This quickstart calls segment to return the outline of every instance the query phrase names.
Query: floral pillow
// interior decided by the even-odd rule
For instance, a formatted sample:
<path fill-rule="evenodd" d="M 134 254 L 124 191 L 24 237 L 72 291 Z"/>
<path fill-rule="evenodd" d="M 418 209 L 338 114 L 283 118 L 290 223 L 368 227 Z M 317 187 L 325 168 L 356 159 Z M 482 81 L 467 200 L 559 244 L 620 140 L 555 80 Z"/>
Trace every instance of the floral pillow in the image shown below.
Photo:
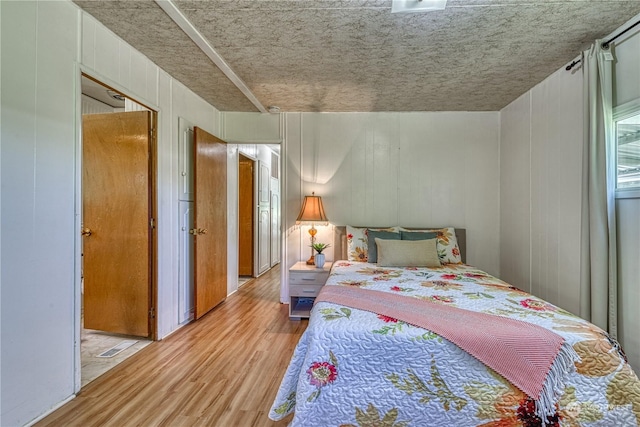
<path fill-rule="evenodd" d="M 437 249 L 440 260 L 442 264 L 462 264 L 462 260 L 456 237 L 454 228 L 448 227 L 449 228 L 435 229 L 411 230 L 404 228 L 400 228 L 401 231 L 408 232 L 437 232 Z"/>
<path fill-rule="evenodd" d="M 368 229 L 378 231 L 399 232 L 399 227 L 376 228 L 364 227 L 354 227 L 346 225 L 347 239 L 347 257 L 348 261 L 364 262 L 368 262 L 368 236 L 367 231 Z"/>

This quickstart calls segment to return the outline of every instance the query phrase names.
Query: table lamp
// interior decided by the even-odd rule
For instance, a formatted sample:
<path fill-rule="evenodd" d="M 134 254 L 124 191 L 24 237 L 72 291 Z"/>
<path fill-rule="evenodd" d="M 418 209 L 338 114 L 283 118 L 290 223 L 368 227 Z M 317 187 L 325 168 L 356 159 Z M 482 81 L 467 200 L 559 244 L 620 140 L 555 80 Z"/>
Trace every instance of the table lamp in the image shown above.
<path fill-rule="evenodd" d="M 315 236 L 317 232 L 314 226 L 315 224 L 328 225 L 328 220 L 324 211 L 322 201 L 320 196 L 316 196 L 313 191 L 311 196 L 305 196 L 304 199 L 301 210 L 297 219 L 296 224 L 311 224 L 311 228 L 309 230 L 311 245 L 315 244 Z M 311 256 L 305 263 L 309 265 L 314 265 L 314 258 L 313 247 L 311 247 Z"/>

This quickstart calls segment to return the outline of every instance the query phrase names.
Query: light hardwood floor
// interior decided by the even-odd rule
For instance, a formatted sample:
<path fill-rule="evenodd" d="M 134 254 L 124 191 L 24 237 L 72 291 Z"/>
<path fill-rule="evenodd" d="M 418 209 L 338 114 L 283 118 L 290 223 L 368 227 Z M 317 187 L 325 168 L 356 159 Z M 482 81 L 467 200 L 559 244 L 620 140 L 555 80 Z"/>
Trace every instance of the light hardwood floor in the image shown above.
<path fill-rule="evenodd" d="M 261 277 L 246 284 L 219 306 L 199 320 L 188 325 L 164 340 L 153 343 L 85 387 L 76 398 L 39 422 L 35 426 L 112 426 L 117 427 L 140 426 L 219 426 L 223 427 L 286 426 L 291 416 L 278 423 L 269 420 L 267 415 L 296 344 L 309 321 L 289 321 L 288 307 L 279 303 L 280 270 L 278 266 Z"/>

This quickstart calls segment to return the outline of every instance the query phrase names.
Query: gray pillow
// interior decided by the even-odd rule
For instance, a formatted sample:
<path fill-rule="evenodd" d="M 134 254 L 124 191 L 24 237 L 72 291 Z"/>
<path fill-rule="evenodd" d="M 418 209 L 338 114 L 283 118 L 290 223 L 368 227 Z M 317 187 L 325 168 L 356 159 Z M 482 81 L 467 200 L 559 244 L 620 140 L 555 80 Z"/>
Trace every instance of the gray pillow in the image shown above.
<path fill-rule="evenodd" d="M 428 240 L 436 238 L 438 234 L 437 232 L 417 232 L 405 231 L 401 231 L 401 239 L 404 240 Z"/>
<path fill-rule="evenodd" d="M 368 257 L 367 262 L 372 263 L 377 263 L 377 247 L 375 239 L 377 238 L 387 240 L 401 240 L 401 236 L 400 233 L 385 231 L 378 231 L 369 229 L 367 230 L 368 242 Z"/>

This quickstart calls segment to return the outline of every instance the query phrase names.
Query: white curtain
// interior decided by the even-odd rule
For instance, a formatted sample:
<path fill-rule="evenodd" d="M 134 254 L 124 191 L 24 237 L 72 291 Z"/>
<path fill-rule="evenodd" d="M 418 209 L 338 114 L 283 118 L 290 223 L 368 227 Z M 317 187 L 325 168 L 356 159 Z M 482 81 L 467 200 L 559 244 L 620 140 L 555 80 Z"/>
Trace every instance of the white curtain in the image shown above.
<path fill-rule="evenodd" d="M 612 68 L 613 56 L 610 50 L 601 48 L 602 40 L 596 40 L 593 46 L 582 54 L 582 69 L 584 74 L 585 116 L 585 145 L 583 153 L 583 169 L 581 281 L 580 315 L 608 332 L 612 337 L 617 338 L 617 266 L 616 243 L 615 200 L 616 170 L 615 145 L 612 116 Z"/>

